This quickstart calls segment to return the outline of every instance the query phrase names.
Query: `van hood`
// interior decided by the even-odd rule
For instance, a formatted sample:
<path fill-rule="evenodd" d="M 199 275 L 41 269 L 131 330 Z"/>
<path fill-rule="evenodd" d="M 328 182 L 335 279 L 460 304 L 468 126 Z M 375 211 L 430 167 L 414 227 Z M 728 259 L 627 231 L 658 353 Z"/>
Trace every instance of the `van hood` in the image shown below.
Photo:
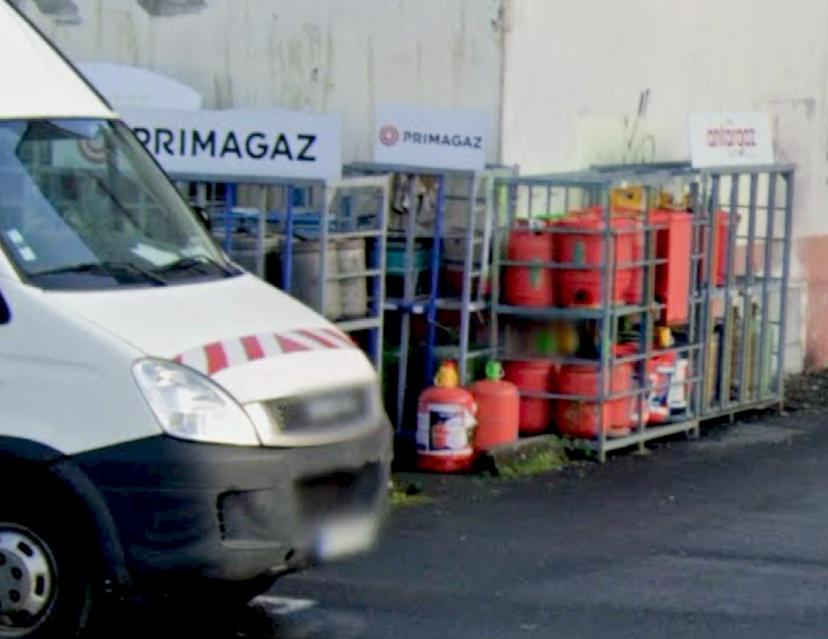
<path fill-rule="evenodd" d="M 223 280 L 154 288 L 80 292 L 45 292 L 54 301 L 149 356 L 177 361 L 213 378 L 243 403 L 294 395 L 337 386 L 345 386 L 376 380 L 373 368 L 364 355 L 347 336 L 318 314 L 284 293 L 248 273 Z"/>

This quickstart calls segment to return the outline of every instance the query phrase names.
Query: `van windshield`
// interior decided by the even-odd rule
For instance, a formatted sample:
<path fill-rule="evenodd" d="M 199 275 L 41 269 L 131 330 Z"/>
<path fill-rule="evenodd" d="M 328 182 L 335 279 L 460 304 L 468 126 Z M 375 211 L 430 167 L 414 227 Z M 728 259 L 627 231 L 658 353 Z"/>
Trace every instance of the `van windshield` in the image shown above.
<path fill-rule="evenodd" d="M 0 245 L 29 283 L 45 289 L 95 289 L 125 286 L 159 286 L 234 276 L 240 272 L 227 262 L 208 234 L 166 177 L 122 123 L 106 120 L 0 120 Z"/>

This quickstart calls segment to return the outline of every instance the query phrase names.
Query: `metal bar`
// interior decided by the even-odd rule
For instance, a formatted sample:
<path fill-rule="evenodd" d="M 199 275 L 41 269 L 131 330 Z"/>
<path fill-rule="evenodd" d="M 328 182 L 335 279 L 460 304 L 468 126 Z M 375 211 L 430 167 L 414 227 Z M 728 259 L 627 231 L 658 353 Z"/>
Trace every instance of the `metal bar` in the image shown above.
<path fill-rule="evenodd" d="M 495 190 L 495 179 L 493 174 L 490 174 L 485 177 L 484 185 L 484 227 L 482 241 L 480 264 L 481 273 L 478 282 L 476 299 L 479 301 L 485 299 L 485 289 L 487 281 L 491 282 L 492 277 L 490 260 L 493 229 L 495 222 L 494 200 Z"/>
<path fill-rule="evenodd" d="M 702 199 L 702 219 L 706 220 L 706 227 L 702 227 L 702 234 L 706 241 L 704 245 L 707 253 L 707 257 L 703 264 L 705 273 L 702 279 L 704 297 L 702 309 L 700 313 L 704 323 L 702 334 L 703 338 L 702 359 L 701 365 L 705 379 L 711 378 L 715 383 L 715 374 L 718 369 L 718 356 L 711 369 L 709 353 L 714 344 L 715 333 L 714 329 L 715 321 L 711 307 L 711 297 L 713 285 L 712 278 L 712 270 L 714 248 L 713 243 L 715 231 L 715 211 L 718 207 L 719 189 L 719 176 L 712 175 L 710 182 L 710 193 L 707 192 L 708 180 L 704 181 L 704 191 Z M 714 401 L 714 384 L 710 384 L 710 394 L 708 398 L 706 381 L 699 394 L 699 403 L 696 413 L 701 416 L 709 411 Z"/>
<path fill-rule="evenodd" d="M 376 317 L 379 323 L 377 327 L 372 333 L 371 346 L 378 375 L 381 383 L 383 375 L 382 358 L 384 339 L 384 315 L 385 283 L 387 239 L 386 234 L 388 219 L 388 211 L 390 207 L 390 197 L 391 175 L 386 175 L 379 186 L 381 195 L 377 217 L 377 227 L 380 234 L 377 238 L 374 254 L 374 266 L 379 268 L 381 275 L 372 279 L 372 316 Z"/>
<path fill-rule="evenodd" d="M 748 373 L 749 369 L 756 370 L 756 353 L 751 350 L 751 358 L 752 366 L 748 366 L 747 349 L 752 340 L 753 314 L 753 298 L 749 290 L 753 285 L 753 252 L 755 239 L 757 188 L 758 190 L 758 178 L 757 174 L 750 174 L 748 217 L 748 238 L 745 256 L 745 268 L 746 282 L 748 289 L 743 292 L 743 302 L 742 329 L 740 337 L 739 400 L 740 404 L 745 403 L 749 394 L 748 383 L 749 378 Z"/>
<path fill-rule="evenodd" d="M 345 280 L 349 280 L 367 278 L 373 278 L 382 274 L 382 271 L 378 268 L 370 268 L 365 270 L 351 271 L 343 273 L 338 273 L 334 275 L 329 275 L 325 278 L 327 282 L 339 282 Z"/>
<path fill-rule="evenodd" d="M 335 197 L 336 192 L 336 188 L 326 184 L 323 190 L 323 197 L 322 206 L 320 214 L 320 228 L 319 251 L 320 266 L 319 271 L 320 275 L 319 290 L 319 303 L 318 312 L 324 316 L 333 318 L 328 314 L 328 310 L 326 304 L 328 297 L 328 288 L 331 284 L 328 280 L 328 258 L 329 242 L 330 242 L 332 250 L 336 253 L 336 246 L 335 241 L 329 240 L 329 223 L 331 212 L 331 205 Z"/>
<path fill-rule="evenodd" d="M 651 441 L 683 432 L 697 431 L 699 427 L 697 420 L 685 420 L 687 421 L 673 423 L 662 426 L 653 426 L 648 428 L 642 436 L 634 435 L 626 437 L 611 439 L 604 443 L 602 447 L 605 452 L 609 452 L 629 447 L 636 444 L 642 439 L 645 441 Z M 596 446 L 591 440 L 586 440 L 585 445 L 592 447 Z"/>
<path fill-rule="evenodd" d="M 769 315 L 769 281 L 772 275 L 772 254 L 774 230 L 774 222 L 777 174 L 771 171 L 768 175 L 768 191 L 767 198 L 765 243 L 763 261 L 762 297 L 759 344 L 758 369 L 759 378 L 758 385 L 758 397 L 762 398 L 770 389 L 763 389 L 765 376 L 765 366 L 770 366 L 770 362 L 765 362 L 765 343 L 768 338 L 767 332 Z"/>
<path fill-rule="evenodd" d="M 476 219 L 476 195 L 478 183 L 478 177 L 472 176 L 468 183 L 470 191 L 468 204 L 469 208 L 464 249 L 464 259 L 462 287 L 462 306 L 460 310 L 461 317 L 460 326 L 460 341 L 459 370 L 461 385 L 467 383 L 467 355 L 469 347 L 471 290 L 472 286 L 472 272 L 474 253 L 474 245 L 473 240 L 475 235 Z"/>
<path fill-rule="evenodd" d="M 408 233 L 405 240 L 405 255 L 404 259 L 405 269 L 403 280 L 403 303 L 408 304 L 414 296 L 415 290 L 415 284 L 411 270 L 414 256 L 414 237 L 413 232 L 416 227 L 416 188 L 414 175 L 409 175 L 409 181 L 407 185 L 409 193 L 408 202 L 408 214 L 405 221 Z M 411 316 L 409 312 L 403 311 L 400 320 L 400 356 L 398 361 L 397 388 L 396 427 L 398 432 L 402 432 L 407 384 L 407 373 L 410 344 L 410 328 Z"/>
<path fill-rule="evenodd" d="M 601 263 L 587 264 L 571 262 L 570 263 L 557 261 L 550 262 L 535 260 L 503 260 L 501 264 L 511 266 L 543 266 L 544 268 L 564 270 L 603 271 L 605 265 Z M 668 264 L 668 259 L 658 259 L 653 261 L 644 260 L 640 260 L 624 262 L 616 262 L 615 266 L 618 270 L 627 269 L 635 267 L 645 267 L 651 264 Z M 644 233 L 647 229 L 642 228 L 640 232 Z M 578 232 L 579 236 L 584 234 Z"/>
<path fill-rule="evenodd" d="M 408 164 L 382 163 L 380 162 L 355 162 L 347 164 L 344 168 L 347 173 L 356 172 L 365 173 L 373 175 L 380 173 L 415 174 L 426 176 L 438 177 L 442 175 L 447 176 L 451 176 L 468 177 L 474 171 L 465 169 L 448 169 Z"/>
<path fill-rule="evenodd" d="M 232 256 L 233 237 L 232 210 L 235 205 L 235 186 L 232 184 L 226 184 L 226 191 L 224 213 L 224 227 L 225 231 L 224 244 L 225 251 Z"/>
<path fill-rule="evenodd" d="M 645 204 L 645 230 L 642 231 L 644 235 L 644 252 L 649 263 L 644 269 L 643 276 L 643 303 L 651 309 L 655 306 L 655 274 L 656 242 L 651 223 L 651 206 L 652 186 L 644 186 Z M 649 369 L 653 354 L 654 330 L 655 313 L 651 310 L 641 315 L 644 325 L 643 335 L 645 359 L 638 363 L 640 383 L 643 389 L 649 386 Z M 642 436 L 646 425 L 644 418 L 644 403 L 649 399 L 643 394 L 637 397 L 638 407 L 638 431 Z M 639 445 L 639 450 L 643 452 L 645 448 L 645 440 L 642 439 Z"/>
<path fill-rule="evenodd" d="M 733 368 L 731 332 L 733 328 L 731 320 L 732 311 L 731 306 L 731 293 L 733 282 L 735 242 L 738 221 L 737 212 L 739 201 L 739 189 L 741 181 L 741 175 L 731 175 L 730 209 L 727 214 L 729 220 L 727 238 L 727 250 L 726 285 L 724 299 L 723 335 L 721 353 L 721 367 L 719 379 L 719 405 L 726 408 L 730 403 Z"/>
<path fill-rule="evenodd" d="M 380 320 L 376 318 L 362 318 L 360 319 L 337 321 L 335 325 L 345 332 L 351 332 L 371 329 L 374 333 L 380 326 Z M 369 358 L 376 365 L 373 356 Z"/>
<path fill-rule="evenodd" d="M 610 386 L 612 358 L 612 347 L 611 338 L 613 318 L 610 312 L 610 308 L 613 303 L 613 297 L 615 276 L 614 253 L 614 239 L 612 231 L 611 202 L 610 190 L 606 187 L 601 194 L 603 207 L 604 221 L 604 233 L 603 262 L 607 266 L 603 273 L 602 282 L 603 305 L 601 311 L 600 348 L 601 369 L 600 380 L 600 394 L 596 405 L 599 412 L 597 420 L 599 448 L 598 452 L 599 460 L 602 464 L 606 459 L 605 445 L 606 441 L 604 406 L 605 399 L 610 393 Z"/>
<path fill-rule="evenodd" d="M 284 291 L 290 294 L 292 291 L 292 281 L 294 229 L 293 188 L 291 185 L 286 185 L 283 190 L 285 201 L 285 231 L 284 246 L 282 254 L 282 264 L 283 282 L 282 287 Z"/>
<path fill-rule="evenodd" d="M 267 192 L 265 187 L 259 187 L 260 199 L 260 205 L 257 217 L 257 227 L 255 264 L 257 276 L 265 280 L 265 255 L 264 248 L 266 227 L 267 199 Z"/>
<path fill-rule="evenodd" d="M 787 295 L 790 275 L 790 257 L 792 241 L 791 237 L 793 217 L 794 173 L 792 169 L 782 174 L 786 184 L 785 207 L 785 240 L 783 254 L 782 295 Z M 782 376 L 784 369 L 784 363 L 786 343 L 786 331 L 787 317 L 785 300 L 781 300 L 780 307 L 779 350 L 780 354 L 777 358 L 777 365 L 775 387 L 780 400 L 780 404 L 784 405 L 784 388 L 782 384 Z"/>
<path fill-rule="evenodd" d="M 493 357 L 501 356 L 499 325 L 499 313 L 498 313 L 500 294 L 502 241 L 504 232 L 508 233 L 508 226 L 504 228 L 502 221 L 503 217 L 507 220 L 511 218 L 510 209 L 514 200 L 515 184 L 510 180 L 494 179 L 493 184 L 493 207 L 492 205 L 494 230 L 492 241 L 492 268 L 491 272 L 492 282 L 491 297 L 492 301 L 490 313 L 489 332 L 489 342 Z M 505 189 L 506 195 L 505 199 L 500 197 L 501 189 Z M 502 204 L 506 206 L 506 211 L 499 210 Z"/>
<path fill-rule="evenodd" d="M 687 358 L 688 364 L 688 372 L 693 371 L 697 372 L 703 370 L 699 359 L 700 351 L 699 346 L 701 341 L 697 333 L 699 320 L 697 316 L 699 306 L 696 300 L 698 281 L 698 271 L 702 253 L 701 249 L 700 232 L 704 228 L 696 224 L 700 214 L 700 192 L 698 180 L 693 179 L 689 184 L 690 197 L 690 207 L 692 212 L 691 235 L 690 241 L 691 245 L 691 260 L 689 272 L 688 327 L 688 346 L 696 347 L 688 352 Z M 689 389 L 687 400 L 688 409 L 697 405 L 699 392 L 698 384 L 693 384 Z"/>
<path fill-rule="evenodd" d="M 436 301 L 439 297 L 439 273 L 441 257 L 443 220 L 445 203 L 444 199 L 445 193 L 445 176 L 439 176 L 437 184 L 437 200 L 435 208 L 435 217 L 434 240 L 431 253 L 431 272 L 430 291 L 426 314 L 427 318 L 427 338 L 426 349 L 425 384 L 427 385 L 433 377 L 435 365 L 434 360 L 434 353 L 436 338 Z"/>

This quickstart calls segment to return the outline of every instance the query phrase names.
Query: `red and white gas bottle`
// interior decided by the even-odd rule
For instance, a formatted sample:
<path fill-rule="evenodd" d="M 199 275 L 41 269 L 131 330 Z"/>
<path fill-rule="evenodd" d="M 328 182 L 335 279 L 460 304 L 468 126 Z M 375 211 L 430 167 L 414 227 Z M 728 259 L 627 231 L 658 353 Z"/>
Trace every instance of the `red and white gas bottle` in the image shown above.
<path fill-rule="evenodd" d="M 417 454 L 417 466 L 420 470 L 447 473 L 469 471 L 474 463 L 473 433 L 477 422 L 475 417 L 477 410 L 473 395 L 468 391 L 459 387 L 459 378 L 455 362 L 442 362 L 435 379 L 435 385 L 423 391 L 419 397 L 416 434 Z"/>

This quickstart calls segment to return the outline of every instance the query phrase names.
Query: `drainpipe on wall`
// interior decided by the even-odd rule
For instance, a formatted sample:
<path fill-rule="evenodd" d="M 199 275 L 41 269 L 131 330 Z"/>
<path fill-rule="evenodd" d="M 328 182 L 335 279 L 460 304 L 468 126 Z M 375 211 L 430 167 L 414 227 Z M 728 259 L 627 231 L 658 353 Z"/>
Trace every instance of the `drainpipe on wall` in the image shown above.
<path fill-rule="evenodd" d="M 497 37 L 500 54 L 498 104 L 497 110 L 498 124 L 498 133 L 496 153 L 497 161 L 501 166 L 504 162 L 503 152 L 505 84 L 507 65 L 507 36 L 511 19 L 511 5 L 513 0 L 492 0 L 492 25 Z"/>

